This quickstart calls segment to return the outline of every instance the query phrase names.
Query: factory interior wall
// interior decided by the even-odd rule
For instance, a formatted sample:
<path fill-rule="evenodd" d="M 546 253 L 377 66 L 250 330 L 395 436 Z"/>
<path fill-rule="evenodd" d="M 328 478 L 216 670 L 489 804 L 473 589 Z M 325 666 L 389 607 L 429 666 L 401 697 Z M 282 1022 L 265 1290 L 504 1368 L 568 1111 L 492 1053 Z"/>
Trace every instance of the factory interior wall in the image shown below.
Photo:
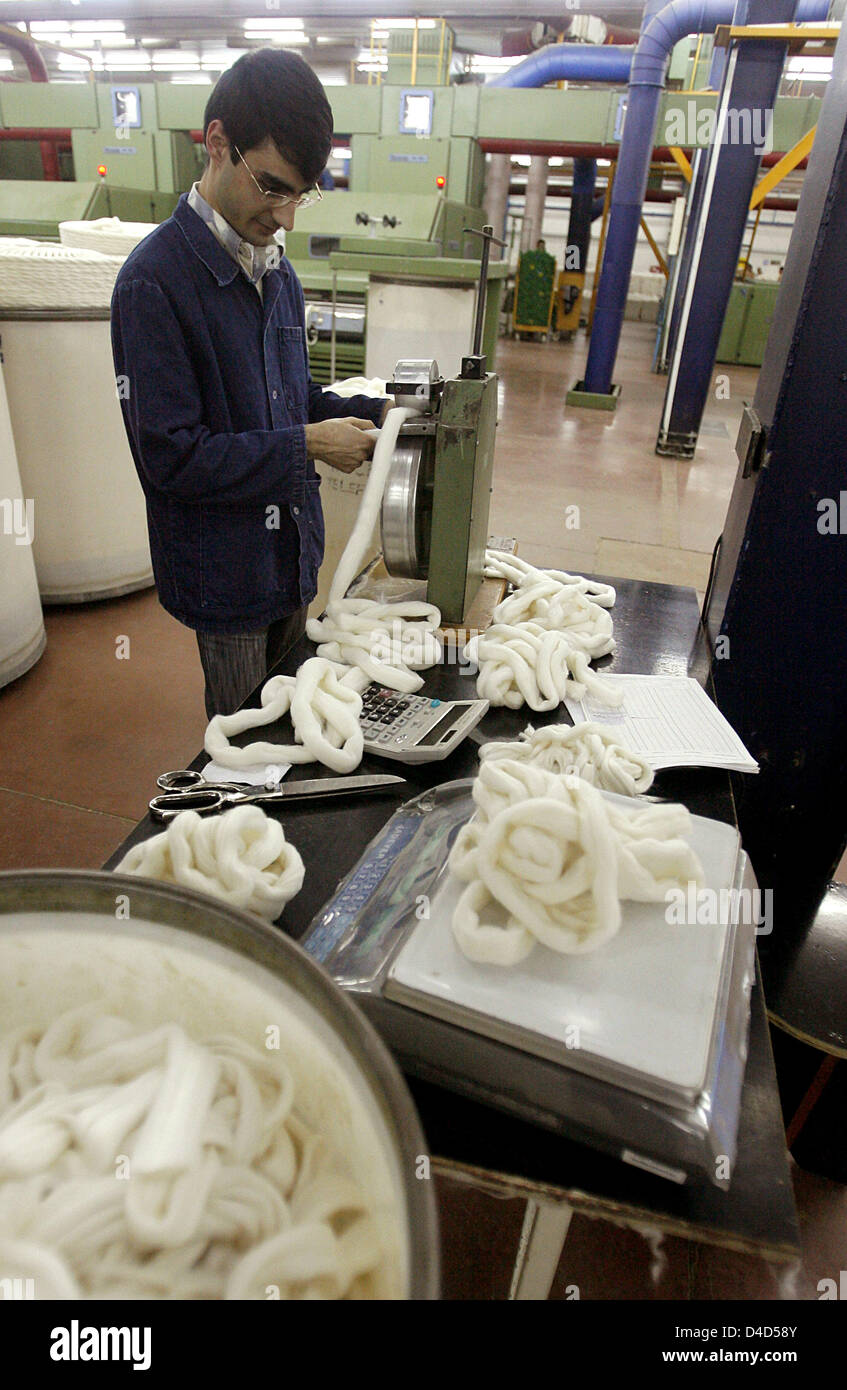
<path fill-rule="evenodd" d="M 787 252 L 795 215 L 791 212 L 764 209 L 755 238 L 752 260 L 753 270 L 761 271 L 763 279 L 777 280 Z M 567 237 L 570 203 L 568 198 L 547 201 L 542 232 L 548 249 L 562 267 Z M 665 253 L 671 221 L 672 204 L 647 204 L 645 208 L 646 222 L 660 249 Z M 638 241 L 633 269 L 633 275 L 648 275 L 657 262 L 643 232 Z M 588 269 L 592 272 L 596 266 L 600 224 L 599 220 L 593 224 Z M 509 199 L 509 213 L 522 214 L 524 200 L 520 195 Z M 744 243 L 746 249 L 756 219 L 754 214 L 749 217 Z M 657 298 L 662 291 L 657 274 Z M 510 221 L 507 216 L 507 240 L 510 235 Z M 520 234 L 516 230 L 515 242 L 516 248 Z M 516 262 L 517 252 L 513 249 L 512 260 Z"/>

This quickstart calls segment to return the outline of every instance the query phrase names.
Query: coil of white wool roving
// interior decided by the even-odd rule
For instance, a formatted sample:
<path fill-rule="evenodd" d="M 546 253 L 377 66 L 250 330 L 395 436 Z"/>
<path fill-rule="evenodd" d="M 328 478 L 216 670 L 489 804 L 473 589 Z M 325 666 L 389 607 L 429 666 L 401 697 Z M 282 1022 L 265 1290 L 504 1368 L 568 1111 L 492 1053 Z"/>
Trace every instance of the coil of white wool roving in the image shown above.
<path fill-rule="evenodd" d="M 654 771 L 640 755 L 625 748 L 601 725 L 585 723 L 574 726 L 555 724 L 536 729 L 530 724 L 515 741 L 492 741 L 482 746 L 479 755 L 484 762 L 508 760 L 530 763 L 560 775 L 576 775 L 601 789 L 629 796 L 636 796 L 647 791 L 653 782 Z"/>
<path fill-rule="evenodd" d="M 282 1299 L 374 1297 L 384 1252 L 378 1224 L 362 1189 L 344 1172 L 343 1157 L 298 1116 L 295 1077 L 284 1059 L 233 1034 L 192 1039 L 175 1020 L 147 1027 L 89 1004 L 67 1011 L 45 1027 L 21 1028 L 0 1037 L 0 1280 L 32 1277 L 38 1299 L 266 1299 L 271 1285 Z M 116 1181 L 116 1156 L 125 1157 L 123 1181 Z"/>
<path fill-rule="evenodd" d="M 420 601 L 381 603 L 365 599 L 334 599 L 330 598 L 324 618 L 309 620 L 306 634 L 318 644 L 318 656 L 356 668 L 373 681 L 402 693 L 413 693 L 421 687 L 423 679 L 414 672 L 434 666 L 441 659 L 442 647 L 437 635 L 440 619 L 439 609 Z"/>
<path fill-rule="evenodd" d="M 586 653 L 574 645 L 572 636 L 532 621 L 511 624 L 497 623 L 471 638 L 463 650 L 463 660 L 477 666 L 477 694 L 494 706 L 506 706 L 517 710 L 525 704 L 538 713 L 556 709 L 567 697 L 578 701 L 590 692 L 607 704 L 620 705 L 623 693 L 611 681 L 592 673 Z"/>
<path fill-rule="evenodd" d="M 235 806 L 222 814 L 204 818 L 189 809 L 177 815 L 163 832 L 131 848 L 114 871 L 185 886 L 220 899 L 239 909 L 253 912 L 267 921 L 275 921 L 288 901 L 299 892 L 304 880 L 304 863 L 296 848 L 285 840 L 282 824 L 266 815 L 260 806 Z"/>
<path fill-rule="evenodd" d="M 616 600 L 616 592 L 613 586 L 578 575 L 554 569 L 542 570 L 517 556 L 498 551 L 486 550 L 485 559 L 485 577 L 504 577 L 516 590 L 545 580 L 550 585 L 566 588 L 588 596 L 595 603 L 602 607 L 612 608 Z M 556 593 L 556 588 L 549 588 L 547 592 Z"/>
<path fill-rule="evenodd" d="M 620 705 L 623 693 L 608 678 L 596 676 L 588 662 L 613 651 L 615 647 L 609 610 L 616 600 L 613 587 L 560 571 L 542 571 L 517 558 L 490 550 L 486 552 L 486 576 L 506 578 L 516 588 L 494 608 L 492 627 L 472 638 L 463 651 L 464 659 L 478 665 L 477 692 L 494 706 L 521 707 L 524 703 L 539 712 L 552 710 L 566 698 L 581 699 L 589 692 L 609 705 Z"/>
<path fill-rule="evenodd" d="M 345 668 L 317 656 L 303 663 L 295 676 L 273 676 L 261 690 L 261 710 L 250 709 L 213 717 L 207 728 L 203 745 L 211 758 L 220 765 L 236 769 L 263 763 L 301 763 L 320 761 L 338 773 L 350 772 L 360 764 L 363 750 L 363 737 L 359 721 L 362 704 L 361 693 L 369 683 L 369 677 L 359 669 Z M 280 744 L 258 741 L 241 748 L 230 743 L 232 735 L 276 722 L 290 711 L 294 731 L 295 744 Z"/>
<path fill-rule="evenodd" d="M 404 408 L 394 408 L 388 413 L 375 448 L 370 471 L 354 527 L 332 581 L 325 617 L 307 622 L 307 636 L 318 644 L 318 655 L 364 670 L 372 680 L 407 694 L 419 689 L 424 681 L 413 672 L 433 666 L 441 659 L 442 647 L 436 635 L 442 617 L 434 605 L 416 601 L 389 603 L 343 597 L 359 572 L 365 548 L 377 519 L 401 425 L 417 412 Z"/>
<path fill-rule="evenodd" d="M 458 946 L 471 961 L 508 966 L 524 960 L 538 941 L 563 955 L 595 951 L 618 933 L 621 923 L 621 899 L 661 903 L 669 890 L 703 883 L 702 865 L 683 837 L 691 831 L 690 815 L 683 806 L 651 804 L 643 809 L 618 806 L 578 776 L 560 776 L 528 763 L 492 760 L 482 764 L 472 791 L 478 814 L 459 833 L 450 854 L 450 869 L 467 884 L 455 909 L 452 926 Z"/>

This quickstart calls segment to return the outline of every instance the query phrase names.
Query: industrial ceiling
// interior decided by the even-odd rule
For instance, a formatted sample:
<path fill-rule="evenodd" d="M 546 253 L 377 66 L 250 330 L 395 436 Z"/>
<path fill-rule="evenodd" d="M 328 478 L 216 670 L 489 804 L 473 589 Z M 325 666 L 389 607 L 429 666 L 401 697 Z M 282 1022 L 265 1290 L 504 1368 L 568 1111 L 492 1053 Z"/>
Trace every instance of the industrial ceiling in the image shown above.
<path fill-rule="evenodd" d="M 487 0 L 483 7 L 475 0 L 452 0 L 423 13 L 420 5 L 397 0 L 385 5 L 378 0 L 314 0 L 305 9 L 288 0 L 163 0 L 0 0 L 0 22 L 26 27 L 41 46 L 51 78 L 85 77 L 93 69 L 98 76 L 146 76 L 160 80 L 211 81 L 246 48 L 271 44 L 296 48 L 326 82 L 364 81 L 379 68 L 379 52 L 392 28 L 413 25 L 416 12 L 425 24 L 443 18 L 454 33 L 455 69 L 481 81 L 542 43 L 563 35 L 571 39 L 574 25 L 592 15 L 604 21 L 617 40 L 635 39 L 644 5 L 603 0 L 595 5 L 566 0 L 552 7 L 548 0 Z M 10 54 L 0 66 L 6 74 L 26 76 L 26 69 Z"/>

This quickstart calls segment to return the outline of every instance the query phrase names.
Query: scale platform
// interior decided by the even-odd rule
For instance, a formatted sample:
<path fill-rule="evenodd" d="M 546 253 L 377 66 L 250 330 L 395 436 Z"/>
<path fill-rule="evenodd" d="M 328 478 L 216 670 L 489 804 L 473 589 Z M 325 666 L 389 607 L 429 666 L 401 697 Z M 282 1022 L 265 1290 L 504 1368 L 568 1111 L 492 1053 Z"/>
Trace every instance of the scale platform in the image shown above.
<path fill-rule="evenodd" d="M 739 919 L 740 889 L 756 886 L 736 829 L 719 822 L 693 816 L 690 843 L 703 864 L 706 884 L 730 907 L 713 924 L 672 926 L 665 921 L 666 905 L 625 902 L 620 933 L 593 954 L 564 957 L 539 944 L 521 964 L 507 968 L 469 962 L 456 944 L 451 929 L 452 910 L 464 885 L 451 874 L 446 859 L 459 828 L 474 814 L 470 779 L 433 789 L 400 808 L 310 926 L 301 943 L 358 1000 L 407 1071 L 589 1143 L 679 1182 L 704 1171 L 714 1180 L 714 1155 L 734 1153 L 746 1048 L 749 991 L 752 984 L 755 926 Z"/>

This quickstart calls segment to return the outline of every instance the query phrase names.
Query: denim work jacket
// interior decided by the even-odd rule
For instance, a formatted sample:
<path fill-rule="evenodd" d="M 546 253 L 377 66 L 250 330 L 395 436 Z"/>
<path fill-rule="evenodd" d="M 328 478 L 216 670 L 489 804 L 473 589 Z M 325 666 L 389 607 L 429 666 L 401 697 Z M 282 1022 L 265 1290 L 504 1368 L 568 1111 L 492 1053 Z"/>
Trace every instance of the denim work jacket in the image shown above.
<path fill-rule="evenodd" d="M 379 423 L 384 401 L 360 395 L 345 399 L 314 385 L 309 375 L 302 286 L 286 257 L 262 278 L 263 298 L 182 195 L 174 213 L 131 253 L 118 275 L 112 301 L 112 342 L 118 392 L 131 449 L 146 499 L 152 561 L 161 604 L 181 622 L 199 631 L 225 633 L 260 630 L 314 598 L 325 541 L 317 472 L 306 455 L 305 424 L 347 414 Z"/>

